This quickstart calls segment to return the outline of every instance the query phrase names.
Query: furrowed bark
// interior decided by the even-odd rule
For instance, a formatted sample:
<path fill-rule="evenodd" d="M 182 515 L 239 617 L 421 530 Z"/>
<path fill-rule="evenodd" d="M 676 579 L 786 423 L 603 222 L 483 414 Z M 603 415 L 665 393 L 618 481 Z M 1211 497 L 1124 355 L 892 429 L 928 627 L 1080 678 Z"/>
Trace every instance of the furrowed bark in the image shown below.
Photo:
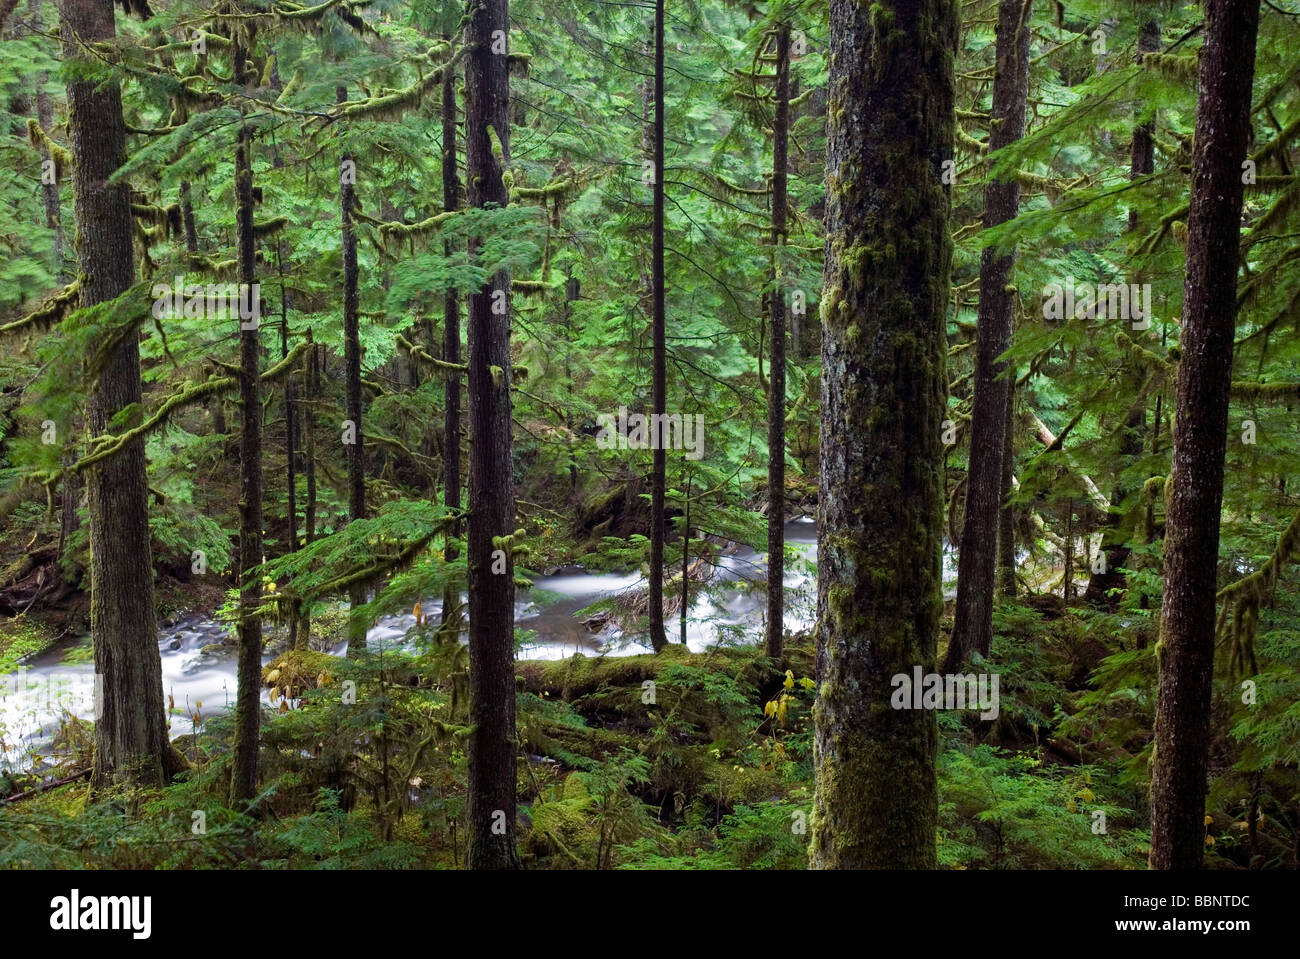
<path fill-rule="evenodd" d="M 91 566 L 91 629 L 97 687 L 92 788 L 98 792 L 121 786 L 161 786 L 181 764 L 168 743 L 154 605 L 145 445 L 142 437 L 129 441 L 118 454 L 91 467 L 86 478 Z M 82 308 L 113 299 L 132 286 L 134 278 L 130 185 L 107 180 L 126 160 L 126 138 L 120 85 L 88 78 L 68 83 L 69 129 L 75 164 L 73 188 L 79 269 L 85 276 L 81 289 Z M 142 402 L 141 370 L 138 336 L 127 336 L 100 371 L 86 404 L 91 438 L 110 432 L 109 423 L 122 409 Z M 82 43 L 111 41 L 116 35 L 112 0 L 64 0 L 59 4 L 64 57 L 71 62 L 84 58 Z M 117 429 L 118 433 L 138 425 L 138 417 Z"/>
<path fill-rule="evenodd" d="M 1189 869 L 1202 865 L 1214 644 L 1219 537 L 1236 309 L 1237 272 L 1243 191 L 1242 171 L 1251 132 L 1250 115 L 1260 0 L 1205 0 L 1205 38 L 1200 57 L 1179 368 L 1177 372 L 1173 464 L 1167 488 L 1164 588 L 1158 656 L 1159 686 L 1152 765 L 1150 866 L 1154 869 Z"/>
<path fill-rule="evenodd" d="M 933 711 L 891 709 L 892 676 L 933 670 L 941 611 L 942 467 L 941 422 L 945 405 L 946 314 L 951 256 L 949 191 L 942 181 L 944 162 L 952 158 L 957 17 L 954 0 L 891 0 L 866 7 L 851 0 L 831 0 L 827 231 L 822 317 L 821 455 L 817 655 L 818 697 L 814 708 L 816 788 L 809 855 L 812 868 L 934 868 L 936 861 L 937 788 L 937 725 Z"/>
<path fill-rule="evenodd" d="M 788 22 L 777 27 L 772 199 L 773 288 L 770 294 L 770 320 L 771 332 L 768 410 L 768 440 L 769 446 L 767 538 L 768 551 L 766 649 L 767 656 L 780 661 L 783 655 L 784 617 L 785 425 L 786 357 L 786 316 L 780 252 L 786 234 L 789 112 L 790 50 L 791 29 Z"/>
<path fill-rule="evenodd" d="M 519 866 L 516 842 L 516 742 L 513 649 L 514 603 L 513 558 L 508 539 L 514 528 L 510 377 L 510 275 L 501 270 L 481 289 L 468 295 L 468 390 L 470 435 L 467 543 L 469 582 L 470 714 L 474 729 L 469 741 L 468 817 L 469 827 L 467 861 L 471 869 L 513 869 Z M 492 50 L 494 36 L 509 35 L 508 0 L 484 0 L 471 13 L 467 29 L 466 110 L 467 198 L 470 207 L 505 206 L 509 200 L 503 181 L 504 166 L 509 162 L 509 87 L 507 54 Z M 481 243 L 477 238 L 470 242 L 471 259 L 479 254 Z M 500 152 L 494 156 L 494 139 Z"/>

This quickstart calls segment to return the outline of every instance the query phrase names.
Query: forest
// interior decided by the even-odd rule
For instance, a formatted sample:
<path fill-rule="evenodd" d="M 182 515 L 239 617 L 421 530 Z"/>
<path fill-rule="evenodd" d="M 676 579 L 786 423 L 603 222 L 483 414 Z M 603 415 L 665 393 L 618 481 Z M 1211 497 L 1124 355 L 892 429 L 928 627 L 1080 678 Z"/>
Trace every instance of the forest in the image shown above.
<path fill-rule="evenodd" d="M 1300 868 L 1300 477 L 1300 101 L 1300 1 L 1253 0 L 0 0 L 0 802 L 0 867 L 6 870 L 1294 870 Z"/>

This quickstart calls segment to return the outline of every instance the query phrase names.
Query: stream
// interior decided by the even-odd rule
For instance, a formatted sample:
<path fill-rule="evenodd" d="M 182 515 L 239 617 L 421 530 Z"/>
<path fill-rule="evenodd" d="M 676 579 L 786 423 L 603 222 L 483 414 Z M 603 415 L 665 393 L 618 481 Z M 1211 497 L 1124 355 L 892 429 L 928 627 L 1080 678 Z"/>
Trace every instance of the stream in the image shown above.
<path fill-rule="evenodd" d="M 515 615 L 519 659 L 561 659 L 573 655 L 629 655 L 651 651 L 643 635 L 625 635 L 616 625 L 595 622 L 575 615 L 593 603 L 643 585 L 641 573 L 597 574 L 573 565 L 535 579 L 533 589 L 517 591 Z M 83 637 L 66 640 L 27 660 L 16 673 L 0 675 L 0 766 L 30 771 L 50 749 L 64 712 L 89 720 L 93 715 L 94 662 L 67 660 L 69 652 L 76 649 L 86 658 Z M 204 650 L 227 639 L 226 626 L 211 619 L 195 618 L 159 628 L 159 639 L 164 695 L 171 697 L 176 707 L 167 717 L 172 738 L 194 732 L 193 714 L 198 711 L 201 721 L 234 705 L 237 684 L 234 645 Z M 735 545 L 718 556 L 711 580 L 695 595 L 687 616 L 687 645 L 697 653 L 718 642 L 745 643 L 762 639 L 765 611 L 766 554 Z M 795 557 L 786 561 L 785 627 L 792 632 L 809 630 L 815 618 L 816 580 L 810 565 L 816 558 L 816 525 L 810 517 L 800 517 L 786 524 L 786 544 Z M 412 612 L 381 617 L 366 634 L 371 650 L 410 648 L 409 632 L 416 622 Z M 668 641 L 680 642 L 680 613 L 664 618 Z M 949 595 L 956 570 L 953 556 L 944 551 L 945 594 Z M 440 599 L 421 602 L 426 615 L 436 620 L 442 608 Z M 343 656 L 347 645 L 343 640 L 328 651 Z M 269 690 L 262 690 L 262 700 L 269 704 Z M 264 655 L 264 664 L 280 653 Z"/>

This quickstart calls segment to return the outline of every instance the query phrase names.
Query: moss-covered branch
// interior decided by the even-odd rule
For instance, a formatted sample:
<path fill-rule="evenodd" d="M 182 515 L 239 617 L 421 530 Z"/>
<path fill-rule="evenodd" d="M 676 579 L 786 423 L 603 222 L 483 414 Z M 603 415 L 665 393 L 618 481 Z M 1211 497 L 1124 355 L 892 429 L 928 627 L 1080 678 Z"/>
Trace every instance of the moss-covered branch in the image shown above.
<path fill-rule="evenodd" d="M 46 299 L 35 311 L 20 319 L 0 326 L 0 334 L 10 333 L 32 326 L 47 327 L 62 320 L 67 314 L 75 308 L 79 301 L 83 276 L 79 275 L 71 284 Z"/>

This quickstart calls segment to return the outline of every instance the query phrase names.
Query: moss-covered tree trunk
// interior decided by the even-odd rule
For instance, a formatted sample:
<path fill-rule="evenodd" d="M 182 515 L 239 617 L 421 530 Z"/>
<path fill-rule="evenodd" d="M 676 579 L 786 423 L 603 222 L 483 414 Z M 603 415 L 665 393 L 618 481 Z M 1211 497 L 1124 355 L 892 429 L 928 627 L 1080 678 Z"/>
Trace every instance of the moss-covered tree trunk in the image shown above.
<path fill-rule="evenodd" d="M 467 861 L 471 869 L 517 868 L 515 691 L 513 659 L 514 570 L 509 538 L 514 528 L 510 377 L 510 275 L 502 270 L 468 298 L 468 392 L 470 436 L 467 539 L 469 582 L 470 715 L 474 728 L 469 744 L 468 816 L 469 830 Z M 484 0 L 471 12 L 467 30 L 466 109 L 467 197 L 470 207 L 505 206 L 509 198 L 502 178 L 509 159 L 509 87 L 507 53 L 493 41 L 510 33 L 508 0 Z M 470 242 L 470 257 L 477 256 L 482 243 L 477 238 Z M 500 146 L 494 156 L 493 140 Z"/>
<path fill-rule="evenodd" d="M 651 423 L 662 423 L 666 407 L 666 342 L 664 244 L 664 0 L 656 0 L 654 28 L 654 99 L 655 105 L 653 179 L 652 266 L 653 307 L 652 328 L 652 413 L 660 416 Z M 648 614 L 650 639 L 656 653 L 667 645 L 663 608 L 663 591 L 665 552 L 666 437 L 652 427 L 651 552 L 648 580 L 649 594 Z"/>
<path fill-rule="evenodd" d="M 459 509 L 461 505 L 461 410 L 461 383 L 458 374 L 445 377 L 444 396 L 445 401 L 443 450 L 444 472 L 444 505 L 450 509 Z M 454 69 L 447 69 L 443 78 L 442 95 L 442 171 L 443 205 L 446 212 L 460 207 L 460 193 L 457 169 L 457 139 L 456 74 Z M 446 363 L 459 363 L 461 352 L 458 296 L 455 290 L 447 290 L 444 299 L 443 358 Z M 459 636 L 461 622 L 459 588 L 450 583 L 444 591 L 440 626 L 455 638 Z M 447 532 L 448 542 L 444 555 L 447 561 L 455 560 L 459 552 L 453 538 L 461 536 L 461 525 L 457 520 Z M 450 257 L 454 250 L 452 240 L 444 240 L 444 255 Z"/>
<path fill-rule="evenodd" d="M 1001 512 L 1008 388 L 1007 364 L 997 359 L 1010 346 L 1017 296 L 1011 285 L 1015 262 L 1014 250 L 1001 255 L 991 246 L 982 250 L 969 464 L 953 632 L 945 661 L 945 672 L 955 673 L 973 652 L 988 656 L 992 639 L 992 614 L 997 556 L 997 539 Z M 1024 135 L 1030 39 L 1029 21 L 1031 5 L 1027 0 L 1000 0 L 996 27 L 995 66 L 990 123 L 989 149 L 998 150 Z M 990 181 L 985 188 L 983 223 L 988 230 L 1016 217 L 1019 209 L 1020 185 L 1014 178 Z"/>
<path fill-rule="evenodd" d="M 783 655 L 784 613 L 785 438 L 786 330 L 785 297 L 782 280 L 781 250 L 786 234 L 787 208 L 791 28 L 789 22 L 781 22 L 776 31 L 776 79 L 774 96 L 772 201 L 773 287 L 770 294 L 770 314 L 771 336 L 768 408 L 768 441 L 769 445 L 767 538 L 768 544 L 766 654 L 779 661 Z"/>
<path fill-rule="evenodd" d="M 927 868 L 936 865 L 936 720 L 932 711 L 891 709 L 892 676 L 933 669 L 941 610 L 942 466 L 941 422 L 945 403 L 945 320 L 950 268 L 949 193 L 942 176 L 952 153 L 957 14 L 954 0 L 891 0 L 866 6 L 850 0 L 831 0 L 825 282 L 821 306 L 823 325 L 817 671 L 814 752 L 816 783 L 809 864 L 815 868 Z"/>
<path fill-rule="evenodd" d="M 129 441 L 118 454 L 91 467 L 86 480 L 91 563 L 91 628 L 97 689 L 92 784 L 97 791 L 121 785 L 161 785 L 175 768 L 167 734 L 154 606 L 144 437 Z M 80 306 L 87 307 L 117 298 L 133 285 L 134 271 L 129 183 L 109 183 L 109 178 L 126 160 L 126 136 L 119 83 L 86 77 L 68 84 L 69 134 L 76 163 L 73 186 L 79 272 L 83 275 Z M 123 408 L 140 406 L 142 395 L 139 337 L 132 331 L 110 355 L 94 381 L 86 407 L 91 438 L 137 426 L 139 414 L 111 429 L 109 425 Z M 116 34 L 112 0 L 64 0 L 59 5 L 64 56 L 70 62 L 84 61 L 86 44 L 112 40 Z"/>
<path fill-rule="evenodd" d="M 349 152 L 343 152 L 340 163 L 340 201 L 344 281 L 343 309 L 346 419 L 351 423 L 350 442 L 345 447 L 347 467 L 349 514 L 349 523 L 365 518 L 365 458 L 362 419 L 361 352 L 359 329 L 359 302 L 357 242 L 353 220 L 355 201 L 355 160 Z M 354 611 L 366 601 L 366 583 L 355 583 L 349 589 L 351 613 L 347 622 L 348 657 L 356 657 L 365 650 L 367 623 Z M 337 102 L 344 103 L 347 99 L 346 88 L 339 86 L 336 91 Z"/>
<path fill-rule="evenodd" d="M 236 808 L 256 796 L 258 781 L 262 639 L 262 620 L 255 612 L 261 597 L 260 579 L 249 571 L 262 562 L 262 411 L 260 381 L 260 322 L 239 320 L 241 429 L 240 436 L 241 477 L 239 554 L 240 598 L 238 633 L 237 693 L 232 751 L 230 801 Z M 250 286 L 255 282 L 255 242 L 253 216 L 252 131 L 247 125 L 242 125 L 235 156 L 236 200 L 236 226 L 240 284 Z M 236 65 L 243 62 L 243 48 L 238 43 L 234 47 Z"/>
<path fill-rule="evenodd" d="M 1150 866 L 1156 869 L 1198 868 L 1202 862 L 1214 644 L 1218 553 L 1236 306 L 1236 283 L 1243 190 L 1242 167 L 1250 137 L 1250 112 L 1260 0 L 1205 0 L 1205 38 L 1200 54 L 1197 110 L 1186 253 L 1186 274 L 1176 391 L 1173 462 L 1167 493 L 1163 601 L 1158 651 L 1159 685 L 1152 766 Z"/>

